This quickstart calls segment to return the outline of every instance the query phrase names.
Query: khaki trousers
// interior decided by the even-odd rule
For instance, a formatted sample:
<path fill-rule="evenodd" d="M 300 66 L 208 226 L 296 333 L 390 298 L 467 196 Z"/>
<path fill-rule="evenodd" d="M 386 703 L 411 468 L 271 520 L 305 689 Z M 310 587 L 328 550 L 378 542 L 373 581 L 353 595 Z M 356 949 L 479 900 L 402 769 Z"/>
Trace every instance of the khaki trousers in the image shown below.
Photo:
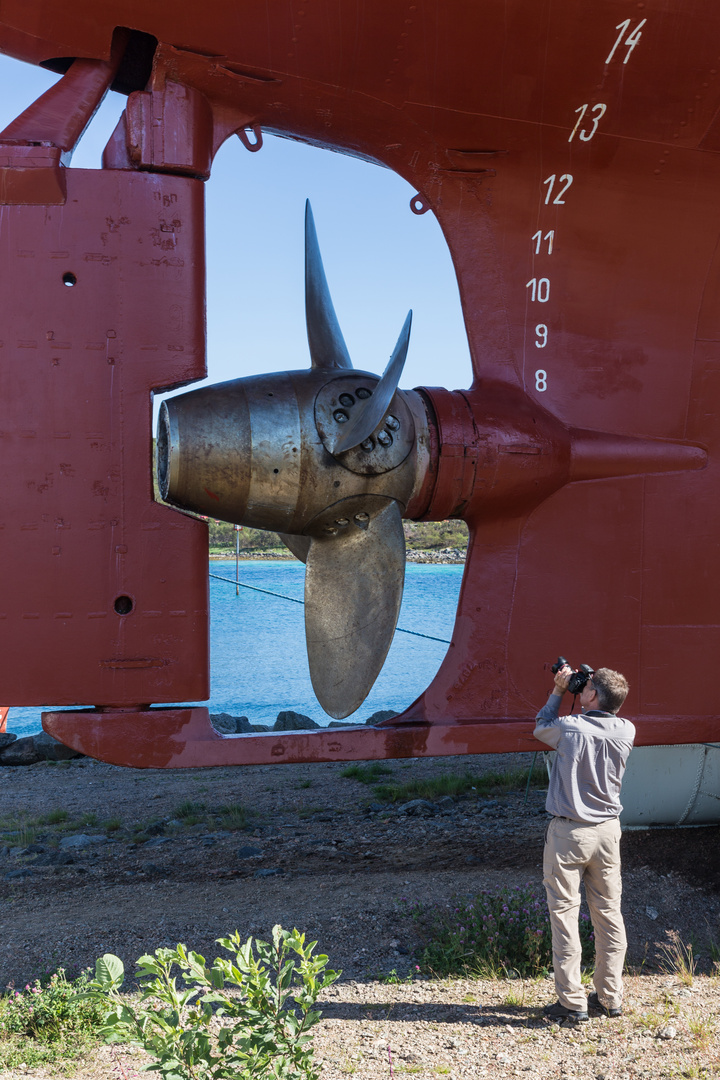
<path fill-rule="evenodd" d="M 579 932 L 580 882 L 584 881 L 587 901 L 595 933 L 596 966 L 593 981 L 601 1004 L 608 1008 L 619 1008 L 622 1000 L 622 974 L 626 949 L 626 936 L 621 910 L 621 869 L 619 847 L 621 832 L 619 821 L 616 817 L 596 825 L 555 817 L 548 824 L 544 851 L 543 872 L 552 931 L 553 963 L 557 997 L 562 1005 L 574 1011 L 587 1009 L 587 997 L 581 983 L 581 948 Z"/>

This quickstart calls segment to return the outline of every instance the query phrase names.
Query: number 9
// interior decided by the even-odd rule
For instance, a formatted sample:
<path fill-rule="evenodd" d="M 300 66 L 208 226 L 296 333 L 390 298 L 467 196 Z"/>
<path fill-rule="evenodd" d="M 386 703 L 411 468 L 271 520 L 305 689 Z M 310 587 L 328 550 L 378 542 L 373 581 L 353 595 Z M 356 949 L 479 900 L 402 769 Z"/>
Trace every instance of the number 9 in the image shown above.
<path fill-rule="evenodd" d="M 535 346 L 538 348 L 543 348 L 546 346 L 548 337 L 548 329 L 546 324 L 538 324 L 535 329 L 535 332 L 538 338 L 535 342 Z"/>
<path fill-rule="evenodd" d="M 539 392 L 543 392 L 547 390 L 547 375 L 546 371 L 542 369 L 538 369 L 535 373 L 535 389 Z"/>

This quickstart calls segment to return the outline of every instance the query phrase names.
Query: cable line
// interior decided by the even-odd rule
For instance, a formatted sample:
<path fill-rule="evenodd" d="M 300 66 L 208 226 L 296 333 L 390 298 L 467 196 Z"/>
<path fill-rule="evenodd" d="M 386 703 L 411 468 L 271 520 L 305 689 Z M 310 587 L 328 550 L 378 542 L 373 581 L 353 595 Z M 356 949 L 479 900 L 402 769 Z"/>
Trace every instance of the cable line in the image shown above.
<path fill-rule="evenodd" d="M 269 590 L 249 585 L 241 582 L 211 573 L 210 572 L 209 576 L 218 580 L 225 581 L 240 587 L 290 601 L 299 604 L 304 605 L 304 601 L 282 594 Z M 437 637 L 419 632 L 408 630 L 398 626 L 396 631 L 446 644 L 450 644 L 450 640 Z"/>
<path fill-rule="evenodd" d="M 304 601 L 282 594 L 250 585 L 231 579 L 210 573 L 210 577 L 234 584 L 238 584 L 242 587 L 248 589 L 291 601 L 299 604 L 304 605 Z"/>

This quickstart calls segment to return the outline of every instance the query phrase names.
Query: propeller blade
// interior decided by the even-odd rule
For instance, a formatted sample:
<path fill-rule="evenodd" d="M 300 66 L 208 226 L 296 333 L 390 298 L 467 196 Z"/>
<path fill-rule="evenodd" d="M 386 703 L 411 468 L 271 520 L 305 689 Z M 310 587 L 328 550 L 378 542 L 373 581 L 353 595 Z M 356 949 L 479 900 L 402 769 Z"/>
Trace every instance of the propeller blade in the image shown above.
<path fill-rule="evenodd" d="M 332 538 L 312 538 L 307 560 L 305 587 L 305 625 L 310 674 L 315 693 L 324 710 L 336 719 L 342 719 L 357 710 L 371 689 L 382 667 L 393 637 L 401 605 L 405 567 L 405 545 L 400 506 L 392 499 L 380 513 L 372 516 L 367 530 L 355 529 Z"/>
<path fill-rule="evenodd" d="M 359 445 L 372 434 L 382 421 L 397 389 L 407 355 L 413 312 L 409 311 L 393 352 L 382 376 L 372 394 L 354 414 L 347 426 L 342 429 L 331 452 L 338 455 Z"/>
<path fill-rule="evenodd" d="M 277 533 L 284 544 L 301 562 L 306 563 L 310 544 L 310 538 L 306 536 L 302 535 L 282 533 Z"/>
<path fill-rule="evenodd" d="M 353 367 L 336 315 L 328 287 L 318 243 L 313 216 L 309 200 L 307 199 L 305 221 L 305 278 L 306 300 L 306 324 L 312 369 L 330 370 L 349 369 Z"/>

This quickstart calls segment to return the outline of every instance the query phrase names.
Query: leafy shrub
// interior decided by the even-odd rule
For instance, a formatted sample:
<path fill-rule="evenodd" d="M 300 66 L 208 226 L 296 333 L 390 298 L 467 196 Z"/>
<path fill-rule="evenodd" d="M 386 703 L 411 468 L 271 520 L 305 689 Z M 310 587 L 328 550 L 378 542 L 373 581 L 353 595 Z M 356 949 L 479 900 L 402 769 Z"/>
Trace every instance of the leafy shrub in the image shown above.
<path fill-rule="evenodd" d="M 61 969 L 43 981 L 37 980 L 20 991 L 11 990 L 0 998 L 0 1067 L 11 1068 L 23 1062 L 27 1065 L 35 1065 L 77 1056 L 96 1042 L 103 1024 L 104 1010 L 98 1002 L 77 996 L 87 990 L 89 983 L 87 972 L 72 980 L 67 980 L 65 970 Z"/>
<path fill-rule="evenodd" d="M 503 887 L 492 892 L 486 891 L 472 897 L 454 897 L 449 906 L 441 905 L 425 906 L 418 902 L 409 908 L 422 942 L 417 958 L 421 971 L 438 975 L 515 973 L 524 977 L 538 974 L 552 967 L 551 928 L 544 895 L 532 884 L 520 887 Z M 583 964 L 590 964 L 594 956 L 594 936 L 588 915 L 581 911 L 580 926 Z"/>
<path fill-rule="evenodd" d="M 305 935 L 274 926 L 272 943 L 250 938 L 243 944 L 238 931 L 217 943 L 231 954 L 231 959 L 217 958 L 209 969 L 203 957 L 180 944 L 174 949 L 161 948 L 139 959 L 137 976 L 142 989 L 138 1002 L 125 998 L 118 993 L 124 977 L 123 962 L 109 954 L 96 961 L 96 976 L 84 995 L 107 1005 L 104 1032 L 110 1041 L 137 1041 L 158 1062 L 150 1068 L 169 1080 L 317 1080 L 319 1074 L 313 1064 L 313 1047 L 309 1030 L 320 1018 L 320 1012 L 314 1009 L 319 993 L 341 974 L 327 969 L 328 956 L 312 956 L 317 942 L 305 944 Z M 185 987 L 178 988 L 173 969 L 178 968 Z M 232 995 L 225 988 L 238 988 Z"/>

